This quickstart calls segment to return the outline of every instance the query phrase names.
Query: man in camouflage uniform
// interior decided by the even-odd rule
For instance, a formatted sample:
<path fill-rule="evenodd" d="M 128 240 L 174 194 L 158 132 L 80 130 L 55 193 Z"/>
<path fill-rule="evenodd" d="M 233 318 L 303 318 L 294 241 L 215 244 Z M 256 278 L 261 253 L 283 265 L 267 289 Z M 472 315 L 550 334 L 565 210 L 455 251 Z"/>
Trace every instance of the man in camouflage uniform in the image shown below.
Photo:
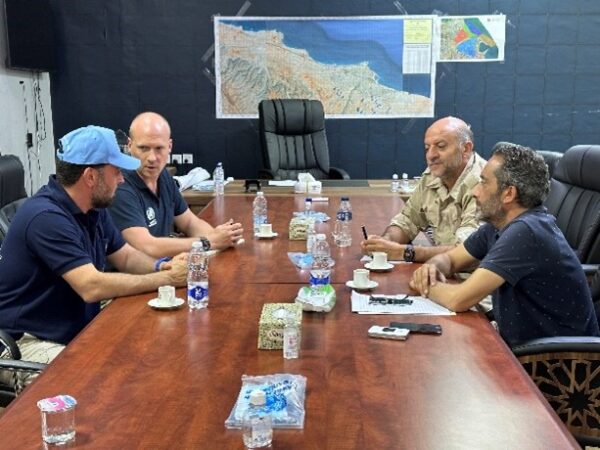
<path fill-rule="evenodd" d="M 404 260 L 412 262 L 423 262 L 437 254 L 445 252 L 464 241 L 479 225 L 475 200 L 472 195 L 472 189 L 478 183 L 480 173 L 486 161 L 474 152 L 473 134 L 466 122 L 454 117 L 446 117 L 435 122 L 426 131 L 424 141 L 425 155 L 428 166 L 416 188 L 400 213 L 394 217 L 382 236 L 373 235 L 361 243 L 363 252 L 369 254 L 375 251 L 387 252 L 389 260 Z M 414 246 L 410 244 L 420 231 L 426 231 L 433 241 L 434 246 Z"/>

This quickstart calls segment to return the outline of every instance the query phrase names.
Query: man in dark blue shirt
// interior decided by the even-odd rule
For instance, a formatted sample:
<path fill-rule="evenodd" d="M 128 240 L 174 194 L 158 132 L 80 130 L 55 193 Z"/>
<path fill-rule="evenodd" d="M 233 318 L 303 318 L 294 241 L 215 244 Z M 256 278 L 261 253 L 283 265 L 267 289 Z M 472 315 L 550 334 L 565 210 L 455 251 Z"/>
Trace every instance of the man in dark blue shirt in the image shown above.
<path fill-rule="evenodd" d="M 554 336 L 600 336 L 589 288 L 579 261 L 551 216 L 542 205 L 549 188 L 548 173 L 543 158 L 530 149 L 512 144 L 497 146 L 482 172 L 480 181 L 473 192 L 480 210 L 481 219 L 487 222 L 458 247 L 431 259 L 413 274 L 410 286 L 435 301 L 455 311 L 465 311 L 492 292 L 492 300 L 499 331 L 510 346 L 531 339 Z M 446 277 L 478 262 L 479 266 L 468 280 L 460 284 L 446 284 Z"/>
<path fill-rule="evenodd" d="M 187 272 L 184 254 L 169 263 L 157 266 L 155 259 L 134 249 L 126 243 L 114 225 L 106 209 L 123 179 L 120 169 L 135 169 L 139 164 L 138 160 L 121 153 L 112 130 L 94 126 L 74 130 L 60 140 L 56 174 L 50 178 L 49 183 L 23 204 L 15 216 L 0 249 L 0 327 L 18 340 L 24 359 L 47 363 L 86 326 L 99 311 L 99 300 L 151 291 L 162 285 L 185 286 Z M 124 273 L 104 273 L 107 261 Z"/>
<path fill-rule="evenodd" d="M 185 251 L 189 251 L 194 241 L 201 240 L 205 250 L 214 249 L 222 250 L 234 245 L 242 237 L 243 229 L 241 224 L 230 221 L 213 228 L 210 224 L 194 215 L 188 207 L 173 179 L 165 169 L 172 146 L 170 126 L 164 117 L 152 112 L 145 112 L 138 115 L 131 123 L 128 144 L 130 153 L 142 162 L 138 169 L 124 172 L 125 183 L 118 187 L 115 199 L 110 211 L 116 226 L 121 230 L 126 241 L 135 248 L 155 257 L 169 257 Z M 170 238 L 175 228 L 184 237 Z"/>

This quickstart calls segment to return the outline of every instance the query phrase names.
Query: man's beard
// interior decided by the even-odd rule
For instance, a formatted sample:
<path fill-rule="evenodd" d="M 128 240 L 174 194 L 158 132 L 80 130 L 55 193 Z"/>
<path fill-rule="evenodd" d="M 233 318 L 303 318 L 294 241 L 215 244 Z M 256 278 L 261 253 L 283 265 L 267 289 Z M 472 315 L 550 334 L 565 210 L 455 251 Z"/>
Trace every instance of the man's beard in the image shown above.
<path fill-rule="evenodd" d="M 110 206 L 114 200 L 114 196 L 112 197 L 108 197 L 97 195 L 93 195 L 92 198 L 92 207 L 96 209 L 106 208 Z"/>
<path fill-rule="evenodd" d="M 490 223 L 496 226 L 503 224 L 507 214 L 501 207 L 499 196 L 498 196 L 491 199 L 484 205 L 477 203 L 477 213 L 480 220 L 486 222 Z"/>

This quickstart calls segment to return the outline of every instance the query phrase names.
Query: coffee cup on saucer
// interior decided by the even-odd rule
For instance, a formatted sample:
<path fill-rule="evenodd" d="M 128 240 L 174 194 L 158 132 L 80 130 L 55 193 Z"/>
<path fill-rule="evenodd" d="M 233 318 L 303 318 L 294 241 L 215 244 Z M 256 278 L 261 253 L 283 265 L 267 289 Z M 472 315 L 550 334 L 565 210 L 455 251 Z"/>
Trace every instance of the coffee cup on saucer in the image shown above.
<path fill-rule="evenodd" d="M 270 236 L 273 234 L 272 229 L 272 224 L 260 224 L 259 233 L 263 236 Z"/>
<path fill-rule="evenodd" d="M 159 286 L 158 291 L 157 304 L 162 307 L 167 307 L 173 305 L 175 302 L 175 286 Z"/>
<path fill-rule="evenodd" d="M 387 257 L 387 253 L 385 252 L 373 252 L 372 255 L 372 265 L 371 263 L 372 268 L 377 269 L 382 269 L 386 268 L 388 264 Z"/>
<path fill-rule="evenodd" d="M 370 272 L 366 269 L 355 269 L 353 272 L 353 283 L 356 288 L 365 288 L 369 287 L 369 276 Z"/>

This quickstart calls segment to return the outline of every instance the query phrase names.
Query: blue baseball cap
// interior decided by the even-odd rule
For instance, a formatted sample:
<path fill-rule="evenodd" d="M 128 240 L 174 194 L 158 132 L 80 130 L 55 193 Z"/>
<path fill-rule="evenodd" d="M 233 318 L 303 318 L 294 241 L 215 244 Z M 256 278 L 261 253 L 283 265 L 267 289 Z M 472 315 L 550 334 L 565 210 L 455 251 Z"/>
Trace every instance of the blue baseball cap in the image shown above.
<path fill-rule="evenodd" d="M 88 126 L 74 130 L 67 134 L 59 140 L 59 148 L 57 151 L 57 158 L 62 161 L 74 164 L 85 165 L 109 164 L 122 169 L 135 170 L 140 166 L 140 161 L 136 158 L 127 155 L 122 153 L 118 145 L 114 131 L 107 128 L 96 126 Z"/>

